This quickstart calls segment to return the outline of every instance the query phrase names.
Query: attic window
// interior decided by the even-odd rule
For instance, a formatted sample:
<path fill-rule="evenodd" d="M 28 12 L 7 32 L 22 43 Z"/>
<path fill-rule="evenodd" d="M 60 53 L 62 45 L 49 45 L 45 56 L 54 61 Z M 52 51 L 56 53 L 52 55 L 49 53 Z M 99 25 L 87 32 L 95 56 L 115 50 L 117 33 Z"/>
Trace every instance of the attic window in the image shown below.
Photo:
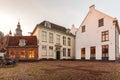
<path fill-rule="evenodd" d="M 51 28 L 51 24 L 50 23 L 46 21 L 45 23 L 45 27 L 50 28 Z"/>
<path fill-rule="evenodd" d="M 25 46 L 26 44 L 26 40 L 24 39 L 20 39 L 19 42 L 19 46 Z"/>
<path fill-rule="evenodd" d="M 98 27 L 104 26 L 104 18 L 102 18 L 98 20 Z"/>
<path fill-rule="evenodd" d="M 85 30 L 85 26 L 86 25 L 82 26 L 82 32 L 85 32 L 86 28 Z"/>

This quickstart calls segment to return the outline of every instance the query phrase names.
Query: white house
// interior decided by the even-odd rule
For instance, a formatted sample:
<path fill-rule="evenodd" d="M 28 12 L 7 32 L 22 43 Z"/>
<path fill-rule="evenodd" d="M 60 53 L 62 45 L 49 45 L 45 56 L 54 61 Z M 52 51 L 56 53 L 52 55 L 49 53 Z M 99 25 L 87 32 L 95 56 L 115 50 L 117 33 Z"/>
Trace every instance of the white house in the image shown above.
<path fill-rule="evenodd" d="M 32 34 L 33 35 L 37 36 L 39 48 L 38 49 L 38 58 L 41 59 L 75 59 L 75 37 L 70 31 L 70 29 L 66 29 L 66 28 L 50 22 L 48 21 L 44 21 L 39 24 L 37 24 Z"/>
<path fill-rule="evenodd" d="M 89 7 L 89 11 L 87 15 L 80 26 L 76 34 L 76 53 L 75 57 L 76 59 L 85 60 L 116 60 L 119 54 L 119 36 L 120 32 L 118 22 L 116 19 L 97 10 L 96 10 L 94 5 L 93 5 Z"/>

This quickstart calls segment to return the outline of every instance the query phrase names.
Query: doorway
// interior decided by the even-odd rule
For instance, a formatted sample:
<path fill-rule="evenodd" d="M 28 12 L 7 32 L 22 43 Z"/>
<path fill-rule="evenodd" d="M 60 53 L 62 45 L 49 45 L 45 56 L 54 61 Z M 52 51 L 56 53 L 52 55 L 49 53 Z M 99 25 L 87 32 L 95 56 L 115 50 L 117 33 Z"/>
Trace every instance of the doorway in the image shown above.
<path fill-rule="evenodd" d="M 56 51 L 56 59 L 59 60 L 60 58 L 60 51 Z"/>

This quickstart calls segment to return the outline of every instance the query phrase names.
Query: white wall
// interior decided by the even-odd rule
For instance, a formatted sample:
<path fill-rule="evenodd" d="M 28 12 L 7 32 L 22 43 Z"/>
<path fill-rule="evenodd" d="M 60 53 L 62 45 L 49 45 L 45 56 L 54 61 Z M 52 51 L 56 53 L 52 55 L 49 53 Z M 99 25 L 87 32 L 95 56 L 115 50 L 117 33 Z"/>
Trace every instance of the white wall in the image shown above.
<path fill-rule="evenodd" d="M 115 19 L 99 11 L 94 8 L 93 8 L 89 10 L 88 14 L 83 22 L 79 28 L 78 32 L 77 30 L 76 39 L 76 59 L 81 59 L 81 48 L 85 48 L 86 50 L 86 56 L 85 58 L 89 60 L 90 58 L 90 48 L 91 46 L 95 46 L 96 48 L 96 58 L 97 60 L 101 60 L 102 54 L 102 50 L 101 46 L 104 45 L 108 44 L 109 46 L 109 60 L 115 60 L 115 26 L 113 24 L 113 20 Z M 109 32 L 109 41 L 101 42 L 101 32 L 105 31 L 108 30 Z M 102 18 L 104 18 L 104 26 L 100 27 L 98 27 L 98 20 Z M 86 30 L 85 32 L 81 32 L 81 26 L 85 26 L 84 25 L 86 26 Z M 117 39 L 117 43 L 119 43 L 118 41 Z"/>

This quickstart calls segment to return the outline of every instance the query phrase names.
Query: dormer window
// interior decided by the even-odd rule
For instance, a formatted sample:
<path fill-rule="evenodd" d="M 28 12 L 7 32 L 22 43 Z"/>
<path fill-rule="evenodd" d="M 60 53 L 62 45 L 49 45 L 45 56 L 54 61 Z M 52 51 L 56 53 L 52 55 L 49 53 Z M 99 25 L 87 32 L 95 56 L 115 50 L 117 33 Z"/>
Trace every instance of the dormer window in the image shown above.
<path fill-rule="evenodd" d="M 70 29 L 67 29 L 66 32 L 67 33 L 69 34 L 70 33 Z"/>
<path fill-rule="evenodd" d="M 25 46 L 26 44 L 26 40 L 24 39 L 20 39 L 19 42 L 19 46 Z"/>
<path fill-rule="evenodd" d="M 85 26 L 86 25 L 82 26 L 82 32 L 85 32 Z"/>
<path fill-rule="evenodd" d="M 45 23 L 45 27 L 50 28 L 51 28 L 51 24 L 50 23 L 46 21 Z"/>

